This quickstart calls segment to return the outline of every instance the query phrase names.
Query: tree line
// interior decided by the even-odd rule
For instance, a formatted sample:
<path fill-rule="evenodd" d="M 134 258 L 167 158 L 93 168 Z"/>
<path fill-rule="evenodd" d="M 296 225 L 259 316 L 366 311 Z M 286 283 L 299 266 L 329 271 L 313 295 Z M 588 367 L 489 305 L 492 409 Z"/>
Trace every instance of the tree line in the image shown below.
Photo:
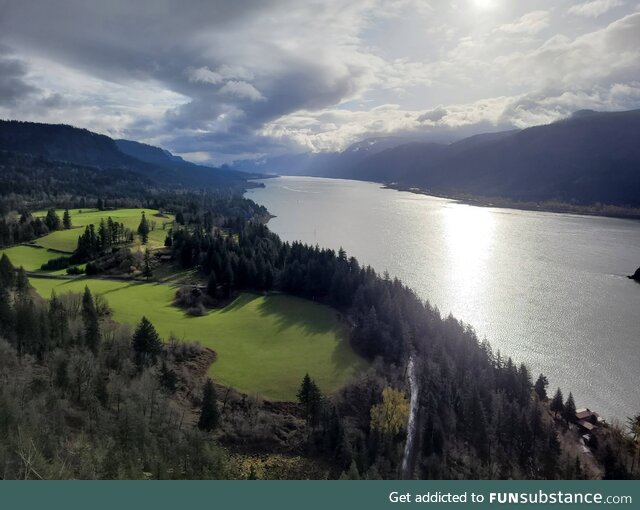
<path fill-rule="evenodd" d="M 217 401 L 211 381 L 191 376 L 184 366 L 202 353 L 200 346 L 170 339 L 164 343 L 151 323 L 144 316 L 134 330 L 111 321 L 108 304 L 85 288 L 83 295 L 68 294 L 43 300 L 31 289 L 23 272 L 14 268 L 5 255 L 0 260 L 0 410 L 0 461 L 3 479 L 92 479 L 109 478 L 138 479 L 155 478 L 198 479 L 225 478 L 229 476 L 228 458 L 211 433 L 217 426 Z"/>

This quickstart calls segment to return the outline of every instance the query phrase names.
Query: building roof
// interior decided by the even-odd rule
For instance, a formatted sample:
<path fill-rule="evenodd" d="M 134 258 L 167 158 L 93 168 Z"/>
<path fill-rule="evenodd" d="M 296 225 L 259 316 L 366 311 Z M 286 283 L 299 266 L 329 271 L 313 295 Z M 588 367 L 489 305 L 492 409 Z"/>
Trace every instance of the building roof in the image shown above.
<path fill-rule="evenodd" d="M 596 414 L 587 409 L 582 411 L 577 411 L 575 415 L 577 420 L 584 420 L 592 417 Z"/>
<path fill-rule="evenodd" d="M 579 426 L 586 430 L 590 432 L 596 429 L 597 427 L 591 423 L 585 420 L 580 420 L 578 423 Z"/>

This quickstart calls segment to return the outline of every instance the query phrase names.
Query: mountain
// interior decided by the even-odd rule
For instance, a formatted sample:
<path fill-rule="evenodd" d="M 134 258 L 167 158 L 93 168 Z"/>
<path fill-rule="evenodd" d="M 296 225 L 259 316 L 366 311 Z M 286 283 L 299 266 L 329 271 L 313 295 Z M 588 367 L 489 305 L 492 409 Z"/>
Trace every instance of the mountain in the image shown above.
<path fill-rule="evenodd" d="M 166 171 L 173 171 L 176 175 L 180 175 L 184 184 L 199 187 L 208 183 L 214 186 L 218 184 L 229 183 L 239 183 L 246 185 L 246 179 L 265 177 L 258 173 L 238 172 L 227 167 L 217 168 L 194 164 L 161 148 L 130 140 L 119 139 L 115 141 L 117 148 L 126 155 Z"/>
<path fill-rule="evenodd" d="M 247 186 L 247 178 L 256 177 L 227 169 L 220 169 L 202 166 L 189 163 L 163 149 L 131 141 L 121 140 L 116 141 L 107 136 L 71 126 L 0 120 L 0 151 L 36 156 L 49 161 L 54 161 L 106 170 L 118 169 L 133 172 L 158 185 L 175 187 L 200 188 L 242 188 Z"/>
<path fill-rule="evenodd" d="M 116 139 L 115 143 L 118 149 L 123 153 L 145 162 L 161 165 L 176 165 L 185 164 L 195 166 L 178 156 L 173 155 L 168 151 L 164 149 L 139 142 L 123 139 Z"/>
<path fill-rule="evenodd" d="M 397 139 L 361 151 L 360 147 L 368 148 L 367 141 L 355 144 L 343 152 L 286 156 L 261 162 L 265 172 L 355 179 L 397 184 L 401 186 L 423 188 L 435 193 L 456 195 L 465 194 L 487 197 L 501 197 L 521 201 L 541 201 L 556 200 L 583 205 L 598 203 L 636 207 L 640 205 L 640 110 L 621 112 L 600 112 L 582 110 L 561 121 L 520 130 L 478 134 L 449 144 Z"/>
<path fill-rule="evenodd" d="M 321 176 L 325 177 L 348 178 L 346 172 L 352 167 L 367 158 L 383 151 L 410 142 L 411 138 L 393 137 L 377 137 L 366 139 L 353 144 L 341 152 L 330 152 L 285 154 L 280 156 L 255 160 L 243 160 L 234 162 L 231 167 L 235 170 L 246 172 L 254 172 L 283 175 Z"/>
<path fill-rule="evenodd" d="M 392 166 L 382 177 L 387 181 L 394 181 L 407 185 L 417 186 L 444 193 L 466 193 L 474 195 L 504 197 L 525 201 L 558 200 L 582 204 L 603 203 L 634 206 L 640 206 L 640 110 L 626 112 L 590 113 L 582 112 L 562 121 L 481 139 L 466 140 L 447 146 L 444 156 L 436 160 L 416 165 L 404 175 L 398 175 Z M 378 157 L 403 159 L 397 147 L 394 154 L 382 153 Z"/>

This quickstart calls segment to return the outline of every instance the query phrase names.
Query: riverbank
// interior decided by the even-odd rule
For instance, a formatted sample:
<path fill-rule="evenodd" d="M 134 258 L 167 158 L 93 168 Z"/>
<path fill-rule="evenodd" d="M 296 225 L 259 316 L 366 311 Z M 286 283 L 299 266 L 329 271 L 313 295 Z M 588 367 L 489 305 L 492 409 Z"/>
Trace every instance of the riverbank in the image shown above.
<path fill-rule="evenodd" d="M 384 184 L 383 188 L 448 199 L 461 203 L 480 207 L 503 208 L 522 210 L 591 216 L 598 216 L 628 219 L 640 220 L 640 208 L 634 208 L 603 204 L 596 204 L 587 206 L 556 201 L 532 202 L 518 201 L 502 197 L 488 197 L 449 193 L 441 193 L 416 187 L 403 186 L 391 183 Z"/>

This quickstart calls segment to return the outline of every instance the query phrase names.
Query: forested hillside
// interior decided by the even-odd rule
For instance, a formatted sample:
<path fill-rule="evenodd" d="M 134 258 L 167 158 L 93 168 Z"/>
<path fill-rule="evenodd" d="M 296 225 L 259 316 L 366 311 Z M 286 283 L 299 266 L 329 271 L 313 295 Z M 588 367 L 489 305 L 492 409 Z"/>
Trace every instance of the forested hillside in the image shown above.
<path fill-rule="evenodd" d="M 418 187 L 433 193 L 458 196 L 494 197 L 526 202 L 557 201 L 583 205 L 600 203 L 628 207 L 640 207 L 640 148 L 637 143 L 640 127 L 640 110 L 622 112 L 603 112 L 581 111 L 564 120 L 521 130 L 476 135 L 450 144 L 423 142 L 402 143 L 397 140 L 396 146 L 380 151 L 373 150 L 364 157 L 354 159 L 350 150 L 340 153 L 305 155 L 302 163 L 294 157 L 274 159 L 273 166 L 268 160 L 259 167 L 265 172 L 356 179 L 395 184 L 405 187 Z M 252 168 L 246 164 L 238 168 Z"/>
<path fill-rule="evenodd" d="M 118 143 L 109 137 L 71 126 L 0 120 L 0 151 L 32 155 L 49 161 L 95 168 L 100 169 L 125 171 L 137 174 L 138 178 L 150 180 L 157 186 L 164 186 L 194 188 L 233 188 L 237 190 L 247 186 L 248 175 L 241 173 L 187 163 L 168 156 L 163 160 L 150 159 L 144 155 L 161 149 L 123 140 Z M 147 147 L 146 151 L 137 150 L 132 156 L 133 147 Z"/>
<path fill-rule="evenodd" d="M 545 376 L 535 377 L 526 365 L 504 357 L 479 340 L 471 328 L 420 300 L 403 282 L 375 272 L 340 250 L 284 242 L 267 228 L 268 211 L 228 189 L 209 191 L 172 190 L 125 168 L 107 169 L 52 161 L 35 155 L 3 154 L 0 237 L 4 247 L 76 232 L 64 257 L 37 246 L 10 247 L 45 253 L 58 273 L 26 272 L 20 259 L 3 255 L 0 260 L 0 459 L 2 478 L 521 478 L 637 478 L 638 416 L 630 421 L 628 430 L 616 425 L 602 426 L 587 455 L 581 450 L 570 387 L 550 400 Z M 213 350 L 194 345 L 189 338 L 161 337 L 145 315 L 145 299 L 137 299 L 131 309 L 139 312 L 129 326 L 115 320 L 110 292 L 91 292 L 90 285 L 112 281 L 141 289 L 160 287 L 175 295 L 174 302 L 153 305 L 171 308 L 189 321 L 217 310 L 226 313 L 243 293 L 292 295 L 328 307 L 352 348 L 367 360 L 366 367 L 338 389 L 325 395 L 312 374 L 300 378 L 296 401 L 272 402 L 258 394 L 248 394 L 216 381 L 215 338 L 230 331 L 210 331 Z M 402 470 L 411 389 L 406 378 L 410 358 L 415 366 L 418 404 L 415 439 L 406 468 Z M 37 294 L 31 284 L 36 277 L 65 284 L 88 286 L 83 293 Z M 157 216 L 148 218 L 141 212 L 137 229 L 117 219 L 120 207 L 153 209 Z M 69 209 L 91 208 L 95 223 L 75 227 Z M 280 309 L 277 316 L 281 328 L 294 319 Z M 167 223 L 152 232 L 154 219 Z M 261 365 L 268 371 L 269 356 Z"/>

